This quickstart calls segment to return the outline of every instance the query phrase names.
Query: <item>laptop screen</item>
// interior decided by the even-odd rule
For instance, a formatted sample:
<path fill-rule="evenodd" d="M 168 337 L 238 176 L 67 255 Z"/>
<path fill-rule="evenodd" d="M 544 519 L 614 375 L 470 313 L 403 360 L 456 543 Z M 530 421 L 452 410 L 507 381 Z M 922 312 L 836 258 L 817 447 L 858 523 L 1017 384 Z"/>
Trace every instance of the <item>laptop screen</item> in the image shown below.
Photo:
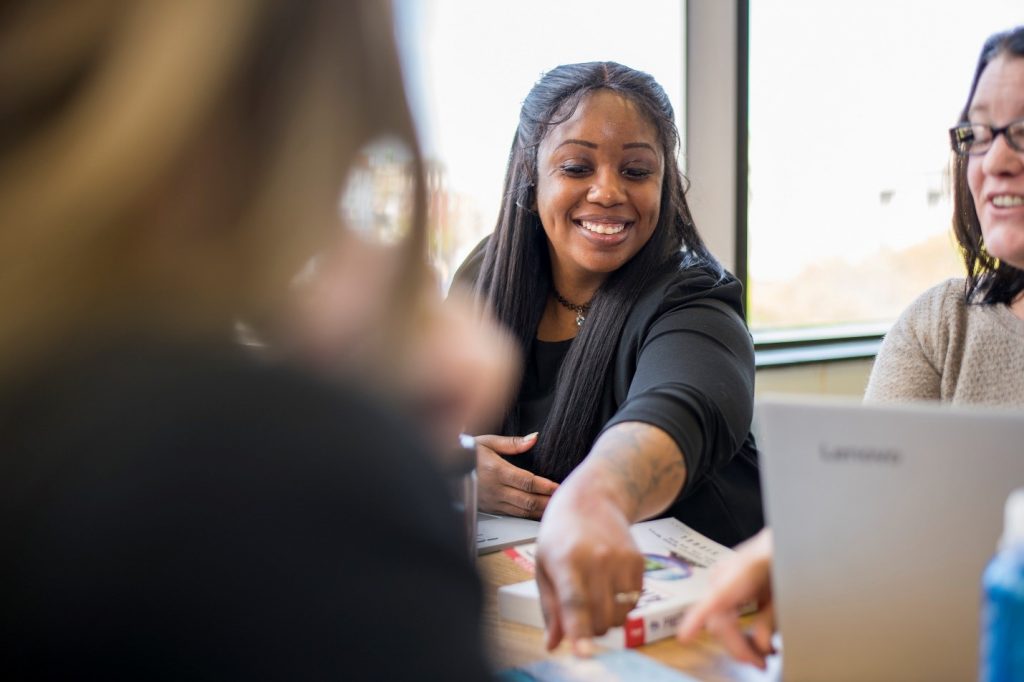
<path fill-rule="evenodd" d="M 928 405 L 879 406 L 815 397 L 767 398 L 758 402 L 757 416 L 767 520 L 772 527 L 775 546 L 773 582 L 783 649 L 783 673 L 786 680 L 977 679 L 981 572 L 996 550 L 1005 499 L 1014 488 L 1024 486 L 1024 412 Z"/>

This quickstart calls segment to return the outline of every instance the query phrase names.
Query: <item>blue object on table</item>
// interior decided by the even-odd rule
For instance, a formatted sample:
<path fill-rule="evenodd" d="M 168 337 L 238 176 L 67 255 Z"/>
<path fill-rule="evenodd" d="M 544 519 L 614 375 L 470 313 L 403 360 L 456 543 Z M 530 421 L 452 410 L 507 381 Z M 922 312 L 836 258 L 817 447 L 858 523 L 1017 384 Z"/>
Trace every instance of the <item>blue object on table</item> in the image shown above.
<path fill-rule="evenodd" d="M 1004 530 L 999 549 L 984 571 L 982 581 L 983 595 L 980 681 L 985 682 L 1010 682 L 1024 680 L 1024 489 L 1018 489 L 1009 496 L 1006 503 Z"/>

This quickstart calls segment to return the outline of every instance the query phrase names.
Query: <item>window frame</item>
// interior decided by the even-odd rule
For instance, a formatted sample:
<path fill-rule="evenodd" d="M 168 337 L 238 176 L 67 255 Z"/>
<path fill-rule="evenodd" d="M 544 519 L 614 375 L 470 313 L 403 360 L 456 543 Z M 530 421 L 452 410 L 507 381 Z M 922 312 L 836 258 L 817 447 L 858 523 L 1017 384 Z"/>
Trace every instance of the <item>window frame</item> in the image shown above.
<path fill-rule="evenodd" d="M 685 133 L 686 147 L 685 170 L 692 183 L 687 197 L 696 222 L 709 247 L 748 290 L 748 151 L 747 146 L 749 118 L 749 0 L 688 0 L 686 4 Z M 769 367 L 870 358 L 875 357 L 885 330 L 844 330 L 832 333 L 823 328 L 813 329 L 753 333 L 757 367 Z"/>

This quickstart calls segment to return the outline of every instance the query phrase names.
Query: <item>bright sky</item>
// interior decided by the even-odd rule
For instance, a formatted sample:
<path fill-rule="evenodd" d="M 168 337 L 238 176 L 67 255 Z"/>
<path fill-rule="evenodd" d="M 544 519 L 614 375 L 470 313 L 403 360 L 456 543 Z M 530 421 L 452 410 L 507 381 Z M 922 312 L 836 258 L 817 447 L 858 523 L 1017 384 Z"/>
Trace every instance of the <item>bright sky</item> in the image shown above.
<path fill-rule="evenodd" d="M 851 262 L 868 257 L 881 246 L 899 249 L 948 230 L 951 210 L 942 176 L 950 159 L 947 129 L 954 124 L 965 101 L 981 45 L 990 34 L 1024 22 L 1024 3 L 1018 0 L 850 0 L 752 0 L 751 5 L 750 88 L 750 164 L 749 245 L 751 277 L 782 280 L 823 255 L 840 255 Z M 926 196 L 930 189 L 944 192 L 939 203 L 928 207 Z M 883 207 L 879 194 L 892 189 L 892 201 Z"/>

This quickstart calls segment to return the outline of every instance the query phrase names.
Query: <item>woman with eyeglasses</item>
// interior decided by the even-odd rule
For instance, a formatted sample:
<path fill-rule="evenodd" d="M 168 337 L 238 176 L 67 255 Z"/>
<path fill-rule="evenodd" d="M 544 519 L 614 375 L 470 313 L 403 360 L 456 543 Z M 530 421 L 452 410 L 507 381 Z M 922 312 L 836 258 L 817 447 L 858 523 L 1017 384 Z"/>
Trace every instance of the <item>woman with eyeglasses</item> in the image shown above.
<path fill-rule="evenodd" d="M 951 279 L 926 292 L 904 312 L 885 338 L 872 371 L 865 400 L 882 402 L 932 400 L 954 403 L 1024 405 L 1024 153 L 1024 27 L 993 36 L 985 43 L 959 124 L 950 130 L 953 152 L 954 232 L 966 266 L 966 278 Z"/>
<path fill-rule="evenodd" d="M 967 278 L 952 279 L 929 290 L 908 307 L 885 338 L 873 368 L 864 400 L 890 402 L 937 400 L 950 403 L 1024 406 L 1024 26 L 991 36 L 984 44 L 959 124 L 949 131 L 953 150 L 954 232 L 966 266 Z M 766 657 L 773 652 L 771 641 L 774 627 L 771 585 L 772 544 L 769 528 L 738 548 L 738 554 L 718 568 L 714 591 L 689 612 L 677 632 L 681 641 L 691 641 L 703 627 L 715 634 L 734 657 L 763 669 Z M 745 633 L 739 625 L 738 610 L 752 601 L 761 607 Z"/>

